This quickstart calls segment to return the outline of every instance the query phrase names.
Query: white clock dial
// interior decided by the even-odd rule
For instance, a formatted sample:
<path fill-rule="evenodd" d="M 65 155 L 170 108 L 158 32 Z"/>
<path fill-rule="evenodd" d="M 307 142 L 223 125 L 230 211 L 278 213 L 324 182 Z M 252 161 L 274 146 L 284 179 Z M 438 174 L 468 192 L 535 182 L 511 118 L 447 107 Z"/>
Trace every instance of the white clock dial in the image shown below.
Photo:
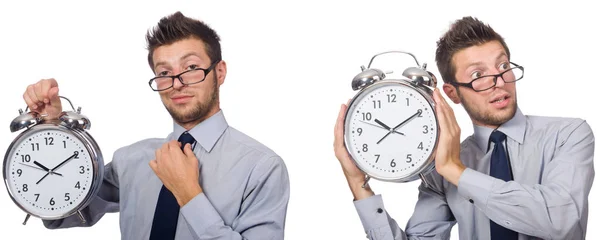
<path fill-rule="evenodd" d="M 386 83 L 375 85 L 363 92 L 354 100 L 347 113 L 345 125 L 346 145 L 351 155 L 360 169 L 372 176 L 384 180 L 396 180 L 408 177 L 415 172 L 421 169 L 428 160 L 434 150 L 437 141 L 438 127 L 432 104 L 420 93 L 412 88 L 398 83 Z"/>
<path fill-rule="evenodd" d="M 25 210 L 39 217 L 57 218 L 73 212 L 85 199 L 90 190 L 94 174 L 93 164 L 89 152 L 81 140 L 72 134 L 57 130 L 41 130 L 25 135 L 15 143 L 9 153 L 5 168 L 5 181 L 14 199 Z"/>

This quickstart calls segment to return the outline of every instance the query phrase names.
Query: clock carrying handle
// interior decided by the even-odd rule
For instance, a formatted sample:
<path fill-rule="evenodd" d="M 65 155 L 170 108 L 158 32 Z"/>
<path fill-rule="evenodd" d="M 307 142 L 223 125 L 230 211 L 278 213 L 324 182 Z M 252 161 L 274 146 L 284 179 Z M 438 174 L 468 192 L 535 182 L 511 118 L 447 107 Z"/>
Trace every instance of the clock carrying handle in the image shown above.
<path fill-rule="evenodd" d="M 384 54 L 393 53 L 398 53 L 410 55 L 415 61 L 418 67 L 421 68 L 421 66 L 418 61 L 416 57 L 416 56 L 411 53 L 402 51 L 387 51 L 385 52 L 384 52 L 374 55 L 371 59 L 369 63 L 367 68 L 371 68 L 370 67 L 373 61 L 376 57 Z"/>
<path fill-rule="evenodd" d="M 61 98 L 67 100 L 69 104 L 73 110 L 74 111 L 80 112 L 76 110 L 75 109 L 72 103 L 68 98 L 62 96 L 58 96 Z M 28 110 L 28 106 L 26 106 L 25 111 L 26 113 Z"/>

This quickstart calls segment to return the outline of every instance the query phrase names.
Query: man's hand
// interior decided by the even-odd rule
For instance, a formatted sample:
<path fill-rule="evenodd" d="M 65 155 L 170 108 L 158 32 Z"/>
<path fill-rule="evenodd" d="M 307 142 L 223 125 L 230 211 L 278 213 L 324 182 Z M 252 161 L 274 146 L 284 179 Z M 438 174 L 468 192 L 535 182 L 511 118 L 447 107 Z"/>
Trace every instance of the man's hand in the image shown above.
<path fill-rule="evenodd" d="M 365 175 L 354 163 L 344 145 L 343 133 L 344 123 L 344 116 L 347 110 L 347 105 L 342 104 L 337 120 L 334 131 L 334 149 L 336 158 L 338 159 L 342 167 L 345 176 L 348 182 L 350 188 L 353 194 L 355 200 L 359 200 L 375 195 L 367 185 L 364 189 L 362 186 L 365 180 Z"/>
<path fill-rule="evenodd" d="M 57 119 L 62 111 L 62 108 L 60 98 L 58 95 L 59 90 L 57 81 L 54 79 L 43 79 L 34 84 L 29 85 L 23 95 L 25 102 L 32 112 L 36 112 L 40 114 L 47 114 L 47 119 Z"/>
<path fill-rule="evenodd" d="M 441 95 L 440 91 L 436 88 L 434 91 L 434 100 L 436 104 L 435 108 L 438 119 L 440 130 L 437 148 L 435 155 L 435 165 L 436 171 L 448 181 L 457 186 L 458 185 L 458 181 L 465 168 L 460 159 L 460 129 L 452 109 Z"/>
<path fill-rule="evenodd" d="M 174 140 L 164 144 L 160 149 L 157 149 L 155 155 L 157 159 L 150 161 L 149 165 L 162 182 L 166 188 L 172 192 L 181 207 L 188 203 L 192 199 L 203 191 L 198 182 L 199 178 L 199 174 L 198 161 L 193 152 L 190 144 L 186 144 L 182 152 L 180 143 Z"/>

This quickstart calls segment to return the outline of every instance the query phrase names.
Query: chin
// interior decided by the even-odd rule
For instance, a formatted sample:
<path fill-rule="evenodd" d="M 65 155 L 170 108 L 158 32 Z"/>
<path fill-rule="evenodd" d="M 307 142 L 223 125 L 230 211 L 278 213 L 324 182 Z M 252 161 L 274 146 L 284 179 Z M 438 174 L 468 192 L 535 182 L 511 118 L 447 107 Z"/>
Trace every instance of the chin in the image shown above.
<path fill-rule="evenodd" d="M 182 111 L 171 111 L 170 114 L 173 119 L 174 120 L 179 123 L 181 123 L 181 124 L 190 122 L 196 120 L 195 118 L 191 117 L 189 111 L 188 112 Z"/>
<path fill-rule="evenodd" d="M 500 110 L 495 114 L 495 119 L 497 119 L 497 121 L 503 123 L 507 122 L 513 118 L 516 112 L 517 106 L 516 108 L 516 104 L 514 104 L 510 106 Z"/>

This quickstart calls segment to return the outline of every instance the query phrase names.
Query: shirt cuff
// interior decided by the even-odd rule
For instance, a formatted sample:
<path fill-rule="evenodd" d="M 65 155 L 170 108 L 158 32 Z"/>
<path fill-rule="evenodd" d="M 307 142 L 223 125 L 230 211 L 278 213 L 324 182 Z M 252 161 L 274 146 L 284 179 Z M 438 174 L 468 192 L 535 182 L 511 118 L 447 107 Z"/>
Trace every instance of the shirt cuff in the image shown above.
<path fill-rule="evenodd" d="M 492 189 L 496 182 L 501 180 L 495 178 L 480 172 L 474 170 L 467 167 L 459 179 L 458 184 L 458 191 L 459 195 L 460 195 L 480 209 L 485 211 L 487 208 L 487 203 Z"/>
<path fill-rule="evenodd" d="M 188 224 L 198 235 L 202 235 L 207 229 L 211 227 L 218 222 L 222 222 L 222 218 L 212 205 L 204 193 L 200 193 L 182 207 L 180 208 L 180 212 Z"/>
<path fill-rule="evenodd" d="M 372 230 L 381 228 L 389 225 L 388 221 L 387 214 L 384 207 L 382 198 L 379 194 L 360 200 L 354 201 L 354 204 L 366 233 Z"/>

